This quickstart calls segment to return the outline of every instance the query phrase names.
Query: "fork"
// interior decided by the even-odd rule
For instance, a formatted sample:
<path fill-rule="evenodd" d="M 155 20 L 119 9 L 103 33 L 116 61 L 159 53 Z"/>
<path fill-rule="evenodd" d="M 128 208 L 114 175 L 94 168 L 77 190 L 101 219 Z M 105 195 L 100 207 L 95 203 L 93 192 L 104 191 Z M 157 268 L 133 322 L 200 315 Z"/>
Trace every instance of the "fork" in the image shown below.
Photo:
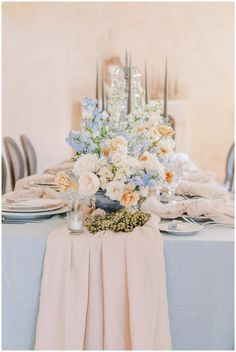
<path fill-rule="evenodd" d="M 226 224 L 218 223 L 213 220 L 203 223 L 200 224 L 201 226 L 202 224 L 202 226 L 207 228 L 215 226 L 221 226 L 230 228 L 234 228 L 234 225 L 228 224 Z M 198 223 L 191 218 L 187 218 L 184 216 L 181 217 L 186 221 L 186 222 L 195 224 L 199 225 L 199 224 L 200 223 Z"/>

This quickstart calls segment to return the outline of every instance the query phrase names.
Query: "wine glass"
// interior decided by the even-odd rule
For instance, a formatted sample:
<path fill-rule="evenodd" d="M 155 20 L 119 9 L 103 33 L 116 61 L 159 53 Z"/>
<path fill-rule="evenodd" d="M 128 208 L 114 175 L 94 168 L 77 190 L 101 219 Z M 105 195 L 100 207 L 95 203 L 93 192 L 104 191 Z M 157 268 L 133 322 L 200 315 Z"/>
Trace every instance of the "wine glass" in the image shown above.
<path fill-rule="evenodd" d="M 165 186 L 168 190 L 168 199 L 169 203 L 175 203 L 174 198 L 175 200 L 175 193 L 178 186 L 182 180 L 183 175 L 182 168 L 181 164 L 175 161 L 174 161 L 167 163 L 165 170 Z"/>

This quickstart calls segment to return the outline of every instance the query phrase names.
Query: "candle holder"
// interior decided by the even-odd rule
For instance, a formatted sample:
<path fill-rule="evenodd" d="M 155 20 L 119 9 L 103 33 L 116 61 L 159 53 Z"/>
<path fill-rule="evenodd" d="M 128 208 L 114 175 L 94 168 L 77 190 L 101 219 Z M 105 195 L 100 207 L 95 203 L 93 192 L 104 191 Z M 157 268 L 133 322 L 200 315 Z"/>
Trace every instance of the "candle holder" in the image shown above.
<path fill-rule="evenodd" d="M 69 209 L 66 216 L 66 223 L 68 230 L 70 234 L 82 234 L 84 230 L 84 223 L 86 216 L 88 216 L 95 207 L 95 198 L 86 197 L 82 197 L 77 194 L 73 194 L 75 195 L 69 195 L 68 198 L 68 207 Z"/>

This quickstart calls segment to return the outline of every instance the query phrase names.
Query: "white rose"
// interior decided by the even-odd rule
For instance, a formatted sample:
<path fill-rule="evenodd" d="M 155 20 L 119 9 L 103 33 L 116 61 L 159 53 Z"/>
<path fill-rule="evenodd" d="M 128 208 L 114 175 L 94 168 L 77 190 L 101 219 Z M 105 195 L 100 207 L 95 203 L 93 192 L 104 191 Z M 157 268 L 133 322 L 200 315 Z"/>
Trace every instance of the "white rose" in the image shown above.
<path fill-rule="evenodd" d="M 114 153 L 112 157 L 112 161 L 115 166 L 120 167 L 124 165 L 126 161 L 126 156 L 120 153 Z"/>
<path fill-rule="evenodd" d="M 97 155 L 93 154 L 85 154 L 80 157 L 79 158 L 76 162 L 73 169 L 73 172 L 76 177 L 78 177 L 80 176 L 82 172 L 87 171 L 92 172 L 96 172 L 98 169 L 99 165 L 99 161 Z"/>
<path fill-rule="evenodd" d="M 98 174 L 99 176 L 109 178 L 113 178 L 113 174 L 111 170 L 110 170 L 108 166 L 103 166 L 99 169 Z"/>
<path fill-rule="evenodd" d="M 129 156 L 127 156 L 126 161 L 127 166 L 135 168 L 138 167 L 138 163 L 139 164 L 137 159 L 133 157 Z"/>
<path fill-rule="evenodd" d="M 119 168 L 116 173 L 114 179 L 116 180 L 125 181 L 128 175 L 129 177 L 130 175 L 131 174 L 129 168 L 127 167 L 122 167 L 124 168 Z"/>
<path fill-rule="evenodd" d="M 106 176 L 102 176 L 101 178 L 100 176 L 100 181 L 101 187 L 103 190 L 106 189 L 107 184 L 108 182 L 108 178 Z"/>
<path fill-rule="evenodd" d="M 152 154 L 148 152 L 146 152 L 140 156 L 140 160 L 139 164 L 141 169 L 144 169 L 148 171 L 159 171 L 160 169 L 160 173 L 162 173 L 163 167 L 163 166 L 159 161 L 156 155 Z"/>
<path fill-rule="evenodd" d="M 107 189 L 106 194 L 110 199 L 115 200 L 119 200 L 124 191 L 125 185 L 123 182 L 119 181 L 112 181 L 107 184 Z"/>
<path fill-rule="evenodd" d="M 85 172 L 82 172 L 79 178 L 79 194 L 83 196 L 91 196 L 95 194 L 98 190 L 100 187 L 100 182 L 98 177 L 92 172 L 88 171 L 83 171 Z"/>

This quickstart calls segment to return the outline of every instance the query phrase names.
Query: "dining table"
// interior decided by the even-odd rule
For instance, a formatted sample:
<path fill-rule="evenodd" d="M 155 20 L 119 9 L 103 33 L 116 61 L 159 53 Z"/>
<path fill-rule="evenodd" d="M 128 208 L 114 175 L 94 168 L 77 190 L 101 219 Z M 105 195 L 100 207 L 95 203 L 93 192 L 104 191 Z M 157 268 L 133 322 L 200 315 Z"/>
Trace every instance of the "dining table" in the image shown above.
<path fill-rule="evenodd" d="M 197 233 L 182 236 L 160 233 L 164 240 L 164 251 L 170 330 L 173 350 L 234 350 L 234 229 L 221 226 L 214 226 L 210 228 L 205 228 Z M 65 225 L 65 215 L 58 215 L 41 221 L 21 224 L 2 224 L 2 350 L 34 350 L 37 319 L 39 307 L 41 281 L 43 270 L 43 265 L 47 240 L 52 231 Z M 156 229 L 158 234 L 158 223 Z"/>

